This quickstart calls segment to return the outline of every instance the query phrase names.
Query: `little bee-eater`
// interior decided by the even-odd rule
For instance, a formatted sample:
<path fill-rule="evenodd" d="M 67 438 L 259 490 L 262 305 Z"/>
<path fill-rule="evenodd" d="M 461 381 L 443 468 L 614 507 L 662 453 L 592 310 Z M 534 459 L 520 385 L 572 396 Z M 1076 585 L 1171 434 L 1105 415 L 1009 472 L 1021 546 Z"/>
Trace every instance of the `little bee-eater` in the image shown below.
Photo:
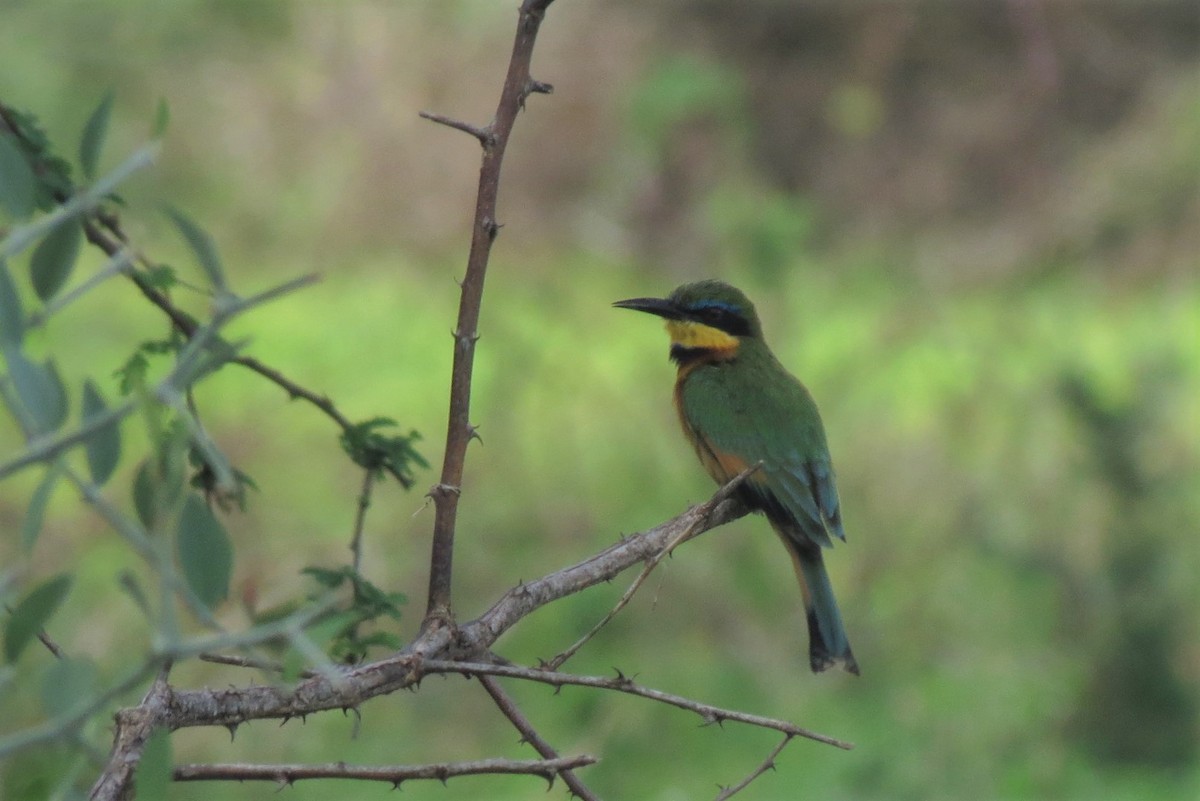
<path fill-rule="evenodd" d="M 671 340 L 670 357 L 678 367 L 674 399 L 683 430 L 712 479 L 722 485 L 753 464 L 763 464 L 741 487 L 740 496 L 750 508 L 764 513 L 791 555 L 804 599 L 810 643 L 810 666 L 817 673 L 837 664 L 853 674 L 860 673 L 849 644 L 823 560 L 822 548 L 832 546 L 832 536 L 845 540 L 831 459 L 817 406 L 806 388 L 780 364 L 767 346 L 754 306 L 740 290 L 720 281 L 708 280 L 679 286 L 668 298 L 634 298 L 613 305 L 663 317 Z"/>

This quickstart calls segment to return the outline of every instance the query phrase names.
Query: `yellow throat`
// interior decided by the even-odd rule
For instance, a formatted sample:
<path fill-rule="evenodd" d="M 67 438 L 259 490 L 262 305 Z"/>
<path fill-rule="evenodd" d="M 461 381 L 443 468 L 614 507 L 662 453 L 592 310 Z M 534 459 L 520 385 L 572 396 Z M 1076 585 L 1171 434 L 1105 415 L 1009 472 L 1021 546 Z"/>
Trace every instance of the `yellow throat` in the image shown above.
<path fill-rule="evenodd" d="M 739 345 L 738 338 L 719 329 L 694 321 L 668 320 L 665 325 L 667 331 L 671 338 L 672 344 L 688 349 L 699 349 L 727 351 L 736 351 Z"/>

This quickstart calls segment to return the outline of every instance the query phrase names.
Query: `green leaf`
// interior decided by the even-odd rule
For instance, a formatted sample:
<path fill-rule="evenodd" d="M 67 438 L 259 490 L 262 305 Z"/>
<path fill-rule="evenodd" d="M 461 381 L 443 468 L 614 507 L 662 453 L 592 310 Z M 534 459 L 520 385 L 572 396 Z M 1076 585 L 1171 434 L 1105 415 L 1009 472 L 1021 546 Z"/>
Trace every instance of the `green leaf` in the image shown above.
<path fill-rule="evenodd" d="M 147 268 L 142 274 L 147 285 L 164 292 L 174 287 L 179 282 L 173 269 L 169 265 L 161 264 Z"/>
<path fill-rule="evenodd" d="M 413 465 L 425 468 L 429 465 L 412 444 L 420 439 L 419 432 L 411 431 L 406 435 L 388 436 L 380 433 L 379 429 L 396 427 L 396 420 L 384 417 L 376 417 L 354 425 L 343 432 L 340 439 L 343 448 L 354 462 L 380 476 L 384 470 L 393 473 L 406 488 L 412 486 L 415 480 Z"/>
<path fill-rule="evenodd" d="M 170 111 L 169 106 L 165 98 L 160 98 L 157 106 L 156 113 L 151 135 L 155 139 L 162 139 L 165 135 L 169 125 L 170 119 Z"/>
<path fill-rule="evenodd" d="M 158 494 L 156 486 L 155 473 L 152 459 L 143 460 L 136 473 L 133 485 L 133 498 L 136 514 L 143 527 L 152 532 L 155 530 L 158 517 Z"/>
<path fill-rule="evenodd" d="M 53 360 L 38 364 L 28 360 L 21 352 L 13 350 L 7 354 L 9 375 L 21 403 L 30 415 L 39 433 L 47 433 L 57 430 L 65 422 L 68 410 L 66 390 Z"/>
<path fill-rule="evenodd" d="M 223 291 L 226 286 L 221 262 L 212 237 L 178 209 L 167 207 L 166 212 L 189 245 L 214 287 Z"/>
<path fill-rule="evenodd" d="M 4 259 L 0 258 L 0 348 L 18 348 L 22 342 L 24 329 L 24 317 L 19 294 Z"/>
<path fill-rule="evenodd" d="M 92 113 L 85 125 L 80 144 L 80 164 L 85 178 L 90 180 L 94 177 L 109 125 L 114 98 L 114 93 L 109 91 Z"/>
<path fill-rule="evenodd" d="M 228 596 L 229 585 L 232 568 L 232 548 L 227 533 L 200 496 L 192 492 L 185 501 L 179 524 L 177 548 L 181 567 L 189 587 L 206 606 L 213 608 Z"/>
<path fill-rule="evenodd" d="M 43 708 L 50 717 L 70 715 L 97 698 L 99 683 L 99 673 L 94 663 L 86 657 L 58 659 L 46 669 L 43 678 L 41 691 Z"/>
<path fill-rule="evenodd" d="M 38 485 L 33 494 L 21 527 L 21 539 L 23 547 L 27 552 L 32 551 L 34 545 L 43 525 L 45 510 L 62 471 L 62 461 L 57 461 L 48 468 L 42 480 Z"/>
<path fill-rule="evenodd" d="M 55 295 L 67 281 L 80 253 L 83 237 L 82 225 L 77 220 L 67 220 L 52 229 L 33 252 L 30 263 L 32 284 L 39 299 L 46 301 Z"/>
<path fill-rule="evenodd" d="M 169 731 L 164 728 L 157 728 L 151 734 L 145 744 L 135 776 L 135 791 L 133 795 L 139 801 L 163 801 L 168 798 L 168 791 L 173 779 L 173 759 Z"/>
<path fill-rule="evenodd" d="M 118 463 L 120 455 L 120 434 L 119 421 L 115 421 L 95 431 L 85 442 L 85 449 L 90 472 L 96 485 L 103 485 L 110 478 Z M 93 381 L 89 380 L 84 382 L 82 400 L 82 415 L 84 424 L 103 415 L 109 410 Z"/>
<path fill-rule="evenodd" d="M 14 137 L 7 133 L 0 133 L 0 205 L 13 219 L 25 219 L 33 212 L 35 205 L 36 179 L 33 171 L 25 155 Z"/>
<path fill-rule="evenodd" d="M 72 579 L 70 575 L 61 574 L 42 583 L 28 593 L 13 610 L 5 627 L 4 651 L 6 662 L 13 663 L 18 659 L 24 649 L 43 628 L 45 624 L 62 603 L 70 589 Z"/>

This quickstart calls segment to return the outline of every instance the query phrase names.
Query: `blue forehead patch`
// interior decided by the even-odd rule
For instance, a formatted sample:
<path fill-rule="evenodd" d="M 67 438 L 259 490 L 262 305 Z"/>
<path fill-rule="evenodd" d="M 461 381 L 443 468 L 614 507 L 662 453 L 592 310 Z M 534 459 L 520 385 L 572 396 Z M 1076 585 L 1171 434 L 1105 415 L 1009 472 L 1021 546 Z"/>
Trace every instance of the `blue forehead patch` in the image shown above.
<path fill-rule="evenodd" d="M 715 300 L 702 300 L 690 306 L 692 309 L 697 310 L 712 308 L 718 308 L 739 316 L 743 314 L 742 310 L 734 304 L 723 301 Z"/>

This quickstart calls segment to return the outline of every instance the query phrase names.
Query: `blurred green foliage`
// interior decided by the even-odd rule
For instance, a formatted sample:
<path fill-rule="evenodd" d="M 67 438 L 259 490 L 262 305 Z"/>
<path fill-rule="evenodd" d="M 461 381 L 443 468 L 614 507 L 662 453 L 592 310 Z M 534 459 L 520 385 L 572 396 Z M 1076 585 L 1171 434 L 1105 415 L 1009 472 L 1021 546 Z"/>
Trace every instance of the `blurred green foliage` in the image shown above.
<path fill-rule="evenodd" d="M 864 676 L 810 676 L 794 580 L 763 520 L 744 520 L 684 547 L 568 669 L 602 674 L 618 667 L 647 685 L 790 720 L 856 742 L 849 754 L 798 741 L 742 797 L 749 799 L 1180 799 L 1199 791 L 1200 605 L 1196 601 L 1200 507 L 1200 282 L 1193 250 L 1200 135 L 1193 69 L 1163 74 L 1129 130 L 1079 141 L 1053 212 L 1028 223 L 1032 240 L 888 231 L 755 168 L 757 84 L 714 56 L 636 52 L 645 72 L 607 96 L 583 40 L 634 47 L 587 15 L 598 6 L 559 0 L 547 22 L 535 69 L 559 94 L 533 99 L 517 128 L 500 205 L 506 218 L 485 296 L 472 416 L 483 441 L 469 450 L 458 540 L 456 610 L 473 617 L 513 583 L 559 568 L 707 497 L 712 490 L 675 427 L 664 336 L 607 308 L 615 298 L 664 292 L 683 279 L 720 274 L 757 299 L 772 346 L 820 401 L 839 473 L 849 541 L 828 559 Z M 448 389 L 451 337 L 476 155 L 446 132 L 416 128 L 418 108 L 489 115 L 510 19 L 477 2 L 450 3 L 444 12 L 357 2 L 351 10 L 280 2 L 119 6 L 16 2 L 0 35 L 0 99 L 40 112 L 52 141 L 71 142 L 111 86 L 113 138 L 128 146 L 163 95 L 174 116 L 160 175 L 122 190 L 135 212 L 164 195 L 210 226 L 230 280 L 244 287 L 316 267 L 325 281 L 232 325 L 229 340 L 335 400 L 354 421 L 383 413 L 424 434 L 422 452 L 436 465 Z M 261 487 L 244 513 L 223 517 L 236 555 L 227 624 L 304 594 L 303 566 L 344 563 L 361 482 L 326 419 L 229 366 L 208 378 L 195 398 L 210 434 Z M 605 761 L 583 775 L 605 798 L 706 798 L 762 760 L 775 736 L 734 726 L 703 728 L 681 711 L 581 690 L 510 687 L 544 736 L 564 753 L 595 752 Z M 475 684 L 450 677 L 363 707 L 361 724 L 331 713 L 300 723 L 173 734 L 176 760 L 400 763 L 529 753 Z M 21 553 L 19 525 L 42 476 L 24 473 L 0 485 L 0 564 L 43 579 L 61 570 L 64 554 L 81 567 L 51 631 L 94 686 L 121 673 L 122 654 L 147 645 L 121 619 L 136 609 L 113 578 L 142 570 L 66 491 L 52 494 L 32 555 Z M 608 156 L 608 170 L 651 175 L 701 166 L 660 197 L 697 210 L 687 230 L 644 216 L 661 231 L 700 230 L 711 247 L 694 251 L 687 236 L 661 245 L 689 257 L 651 268 L 619 245 L 596 246 L 621 220 L 602 215 L 635 190 L 577 176 L 567 189 L 533 162 L 577 157 L 588 90 L 626 153 Z M 126 287 L 107 284 L 33 336 L 32 347 L 55 351 L 63 375 L 92 374 L 102 397 L 120 395 L 116 376 L 137 342 L 162 342 L 163 321 Z M 393 485 L 378 485 L 367 520 L 364 572 L 373 584 L 422 596 L 433 510 Z M 621 585 L 597 588 L 537 614 L 498 644 L 503 656 L 526 663 L 554 655 L 612 607 Z M 94 768 L 53 747 L 0 765 L 0 796 L 25 801 L 90 779 Z M 890 129 L 875 83 L 846 82 L 820 113 L 857 146 Z M 177 269 L 181 304 L 204 309 L 187 285 L 204 281 L 166 225 L 139 217 L 138 244 Z M 529 798 L 537 782 L 519 778 L 404 785 L 407 798 Z M 21 677 L 3 695 L 5 728 L 29 724 L 40 716 L 38 683 Z M 267 787 L 177 784 L 169 798 L 261 799 Z M 232 668 L 185 663 L 174 676 L 184 686 L 250 681 Z M 980 278 L 971 260 L 991 261 L 1000 250 L 1020 268 Z M 296 799 L 328 797 L 330 784 L 304 782 L 284 791 Z M 108 485 L 129 496 L 137 465 L 121 463 Z M 382 798 L 387 788 L 337 785 L 340 798 Z M 46 671 L 53 659 L 33 642 L 22 657 Z M 145 433 L 126 425 L 123 447 L 145 450 Z M 0 454 L 19 449 L 14 432 L 0 428 Z M 557 227 L 565 207 L 599 210 Z M 88 734 L 101 750 L 109 737 L 102 720 Z M 1183 264 L 1194 269 L 1124 269 L 1130 264 Z M 955 281 L 948 252 L 974 280 Z M 77 273 L 102 261 L 85 247 Z M 153 346 L 141 370 L 161 376 Z"/>

